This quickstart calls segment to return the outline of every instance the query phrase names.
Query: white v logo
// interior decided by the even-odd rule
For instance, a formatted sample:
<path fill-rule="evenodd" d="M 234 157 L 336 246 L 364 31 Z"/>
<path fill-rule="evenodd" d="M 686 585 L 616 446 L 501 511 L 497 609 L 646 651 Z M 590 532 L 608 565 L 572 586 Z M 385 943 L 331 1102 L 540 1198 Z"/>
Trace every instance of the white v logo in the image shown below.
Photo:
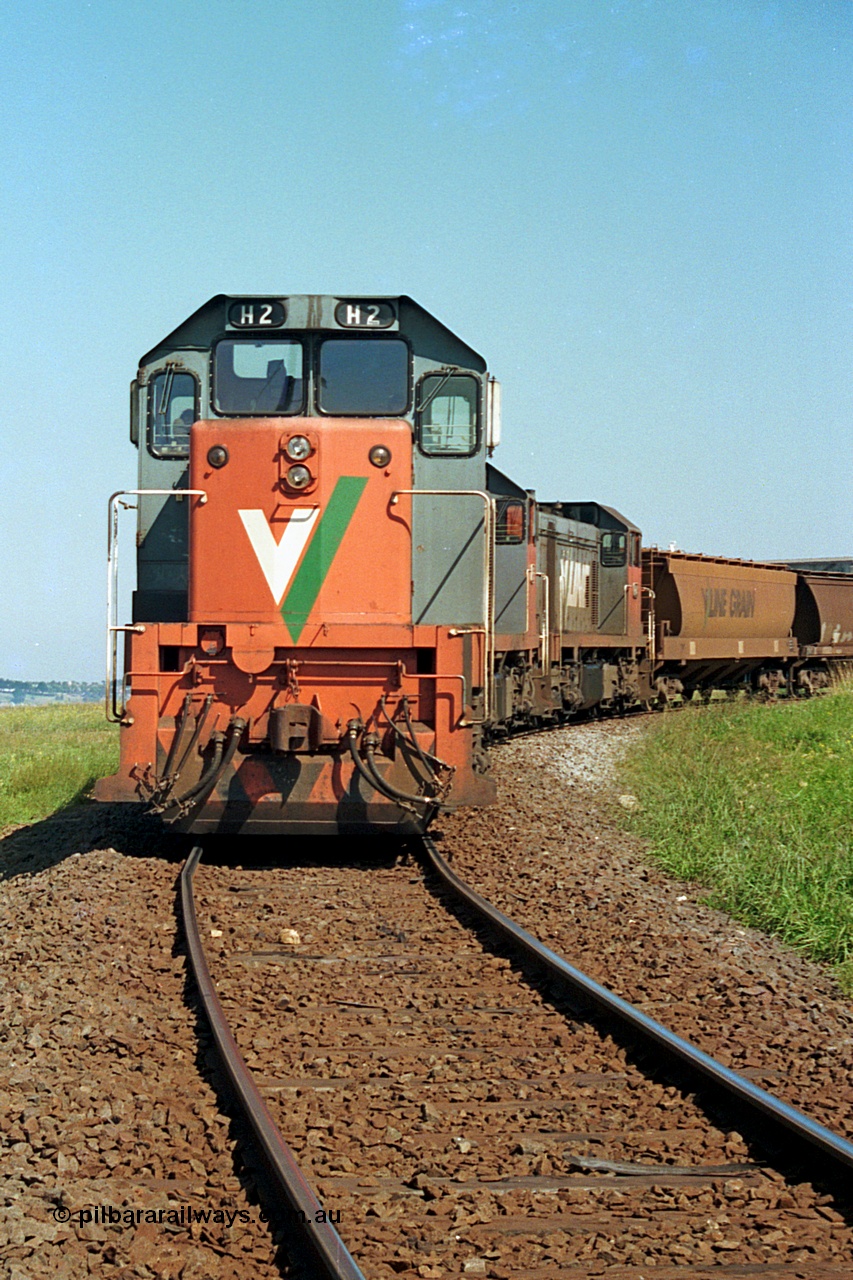
<path fill-rule="evenodd" d="M 239 510 L 239 514 L 275 601 L 276 607 L 280 604 L 303 550 L 307 544 L 319 514 L 319 508 L 294 508 L 278 543 L 262 510 Z"/>

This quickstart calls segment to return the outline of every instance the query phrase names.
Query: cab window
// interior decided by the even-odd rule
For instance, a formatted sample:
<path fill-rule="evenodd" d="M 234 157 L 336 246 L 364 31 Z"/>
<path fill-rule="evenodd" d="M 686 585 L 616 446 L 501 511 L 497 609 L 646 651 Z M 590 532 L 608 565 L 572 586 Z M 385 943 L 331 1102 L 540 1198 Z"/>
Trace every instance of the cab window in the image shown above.
<path fill-rule="evenodd" d="M 225 339 L 216 344 L 213 369 L 213 405 L 218 413 L 228 415 L 292 415 L 302 412 L 304 400 L 303 349 L 300 342 L 290 339 L 281 339 L 262 342 L 245 339 Z"/>
<path fill-rule="evenodd" d="M 615 532 L 608 531 L 602 532 L 601 539 L 600 562 L 603 567 L 620 567 L 626 565 L 627 553 L 627 535 L 623 532 Z"/>
<path fill-rule="evenodd" d="M 322 341 L 319 348 L 317 401 L 320 413 L 336 415 L 394 416 L 404 414 L 409 406 L 409 348 L 404 340 L 396 338 L 333 338 Z"/>
<path fill-rule="evenodd" d="M 476 452 L 478 445 L 478 418 L 479 384 L 477 379 L 469 375 L 451 375 L 439 373 L 425 376 L 420 382 L 417 415 L 419 444 L 423 453 L 432 456 L 470 456 Z"/>
<path fill-rule="evenodd" d="M 190 426 L 198 417 L 198 384 L 195 376 L 188 372 L 179 372 L 171 367 L 155 374 L 149 382 L 148 399 L 148 440 L 149 450 L 154 456 L 168 458 L 188 456 Z"/>

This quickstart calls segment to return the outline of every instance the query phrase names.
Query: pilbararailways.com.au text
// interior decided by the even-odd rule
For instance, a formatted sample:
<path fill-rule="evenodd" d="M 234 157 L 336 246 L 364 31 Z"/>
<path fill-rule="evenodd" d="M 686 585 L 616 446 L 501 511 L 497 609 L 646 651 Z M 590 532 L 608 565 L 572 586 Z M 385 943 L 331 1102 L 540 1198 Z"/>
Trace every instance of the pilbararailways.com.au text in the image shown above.
<path fill-rule="evenodd" d="M 165 1208 L 138 1208 L 103 1205 L 73 1209 L 58 1205 L 51 1213 L 57 1223 L 74 1223 L 81 1227 L 88 1225 L 134 1226 L 144 1224 L 179 1226 L 190 1226 L 196 1224 L 234 1226 L 236 1222 L 247 1225 L 256 1216 L 256 1220 L 265 1223 L 272 1219 L 260 1208 L 255 1215 L 247 1209 L 216 1209 L 172 1204 Z M 291 1210 L 289 1216 L 301 1223 L 341 1223 L 341 1210 L 318 1210 L 310 1216 L 301 1210 Z"/>

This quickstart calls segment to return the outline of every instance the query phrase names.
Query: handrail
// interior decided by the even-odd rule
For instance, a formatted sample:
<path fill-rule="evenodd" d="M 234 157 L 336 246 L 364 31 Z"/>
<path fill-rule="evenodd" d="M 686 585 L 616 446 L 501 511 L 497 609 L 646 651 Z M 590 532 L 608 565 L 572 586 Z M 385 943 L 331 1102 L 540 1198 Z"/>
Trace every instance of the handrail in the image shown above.
<path fill-rule="evenodd" d="M 650 601 L 647 619 L 647 635 L 649 658 L 652 663 L 656 660 L 655 627 L 655 604 L 656 594 L 654 590 L 647 586 L 641 586 L 641 592 L 649 596 Z"/>
<path fill-rule="evenodd" d="M 528 569 L 529 578 L 535 583 L 535 579 L 542 579 L 545 584 L 543 596 L 543 623 L 539 633 L 540 645 L 540 661 L 543 677 L 549 677 L 551 666 L 550 637 L 550 582 L 547 573 L 537 570 L 532 564 Z M 560 635 L 560 649 L 562 653 L 562 629 Z"/>
<path fill-rule="evenodd" d="M 128 626 L 119 626 L 117 622 L 118 598 L 118 523 L 119 505 L 128 510 L 138 510 L 137 506 L 122 501 L 125 497 L 142 496 L 199 496 L 201 506 L 207 501 L 207 491 L 195 489 L 137 489 L 117 491 L 111 495 L 108 505 L 107 594 L 105 708 L 107 721 L 121 723 L 125 716 L 124 687 L 119 708 L 116 671 L 118 655 L 118 636 L 120 632 L 144 633 L 145 627 L 140 625 Z"/>

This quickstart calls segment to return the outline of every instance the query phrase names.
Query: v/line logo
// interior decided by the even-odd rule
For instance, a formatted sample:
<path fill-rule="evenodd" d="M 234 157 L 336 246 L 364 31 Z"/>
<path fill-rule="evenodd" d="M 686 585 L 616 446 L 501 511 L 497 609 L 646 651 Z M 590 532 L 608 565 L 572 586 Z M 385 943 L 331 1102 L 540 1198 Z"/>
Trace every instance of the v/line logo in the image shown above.
<path fill-rule="evenodd" d="M 279 606 L 319 515 L 319 508 L 295 508 L 291 513 L 278 543 L 263 511 L 256 509 L 238 511 L 277 606 Z"/>
<path fill-rule="evenodd" d="M 559 597 L 561 604 L 561 618 L 565 618 L 566 611 L 570 609 L 584 609 L 589 607 L 590 595 L 591 563 L 575 561 L 567 556 L 562 556 L 559 565 Z"/>
<path fill-rule="evenodd" d="M 323 512 L 317 507 L 294 507 L 278 542 L 263 511 L 256 509 L 239 510 L 240 517 L 268 585 L 294 643 L 298 640 L 368 481 L 366 477 L 340 476 Z"/>

